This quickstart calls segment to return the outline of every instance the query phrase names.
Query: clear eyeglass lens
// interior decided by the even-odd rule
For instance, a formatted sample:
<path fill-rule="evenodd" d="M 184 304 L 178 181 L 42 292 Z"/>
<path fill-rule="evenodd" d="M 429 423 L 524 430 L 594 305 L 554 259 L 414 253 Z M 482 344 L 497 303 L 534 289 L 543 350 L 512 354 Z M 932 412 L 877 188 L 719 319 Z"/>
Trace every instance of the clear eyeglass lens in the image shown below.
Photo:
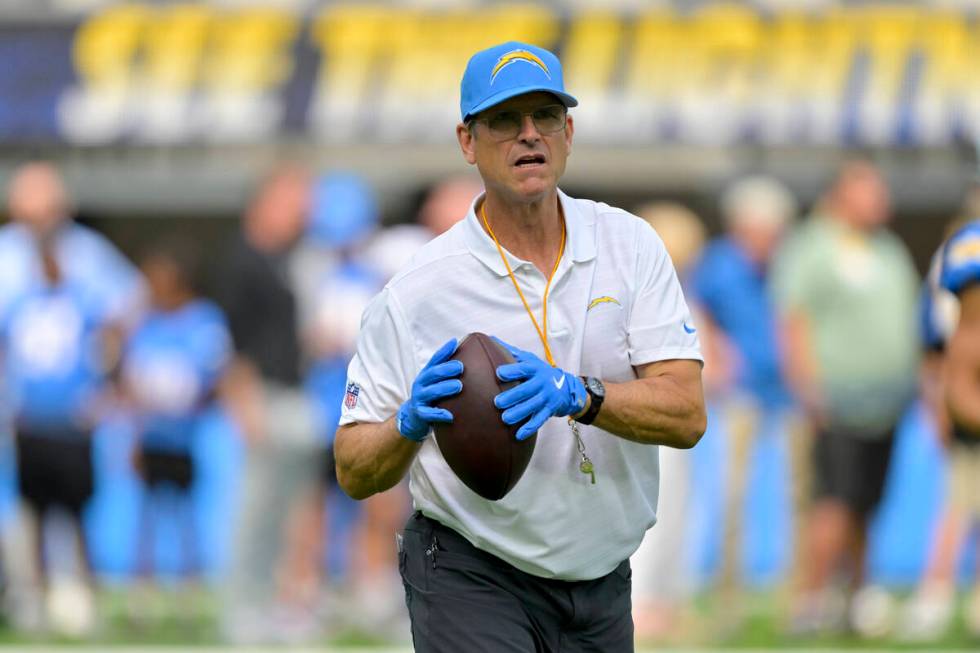
<path fill-rule="evenodd" d="M 524 113 L 514 110 L 504 110 L 488 116 L 486 123 L 493 136 L 497 138 L 507 139 L 516 137 L 521 131 Z M 543 134 L 550 134 L 561 130 L 565 125 L 565 111 L 561 105 L 549 105 L 529 112 L 538 131 Z"/>

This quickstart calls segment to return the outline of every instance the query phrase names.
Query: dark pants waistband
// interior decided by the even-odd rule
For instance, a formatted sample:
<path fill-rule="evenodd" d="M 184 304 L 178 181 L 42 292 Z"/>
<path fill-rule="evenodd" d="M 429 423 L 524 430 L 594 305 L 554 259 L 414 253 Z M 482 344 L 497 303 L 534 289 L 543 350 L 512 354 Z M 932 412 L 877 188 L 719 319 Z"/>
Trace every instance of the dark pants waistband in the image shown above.
<path fill-rule="evenodd" d="M 478 548 L 457 531 L 433 518 L 425 515 L 420 511 L 415 511 L 409 519 L 406 530 L 429 532 L 436 538 L 440 549 L 444 549 L 450 552 L 464 552 L 469 555 L 479 558 L 485 562 L 521 574 L 528 574 L 521 570 L 504 560 L 488 552 Z M 572 581 L 540 577 L 533 574 L 528 575 L 538 580 L 570 586 L 593 582 L 598 579 Z M 611 573 L 617 573 L 625 577 L 630 577 L 630 562 L 628 558 L 619 563 Z"/>

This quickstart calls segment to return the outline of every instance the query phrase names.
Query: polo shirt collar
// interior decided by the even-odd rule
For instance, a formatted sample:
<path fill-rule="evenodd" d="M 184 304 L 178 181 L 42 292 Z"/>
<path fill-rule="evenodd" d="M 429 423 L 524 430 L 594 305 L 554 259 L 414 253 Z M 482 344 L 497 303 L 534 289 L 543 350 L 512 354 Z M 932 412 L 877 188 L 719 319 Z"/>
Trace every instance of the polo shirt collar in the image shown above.
<path fill-rule="evenodd" d="M 571 261 L 578 263 L 588 261 L 595 257 L 596 252 L 595 243 L 594 216 L 584 216 L 579 209 L 576 201 L 558 189 L 558 195 L 563 211 L 566 227 L 566 252 L 562 259 L 571 257 Z M 481 218 L 475 213 L 475 208 L 486 194 L 481 194 L 474 200 L 464 221 L 464 236 L 467 247 L 474 256 L 499 276 L 506 276 L 508 273 L 492 238 L 484 230 Z M 505 249 L 503 249 L 509 263 L 514 270 L 528 262 L 518 258 Z"/>

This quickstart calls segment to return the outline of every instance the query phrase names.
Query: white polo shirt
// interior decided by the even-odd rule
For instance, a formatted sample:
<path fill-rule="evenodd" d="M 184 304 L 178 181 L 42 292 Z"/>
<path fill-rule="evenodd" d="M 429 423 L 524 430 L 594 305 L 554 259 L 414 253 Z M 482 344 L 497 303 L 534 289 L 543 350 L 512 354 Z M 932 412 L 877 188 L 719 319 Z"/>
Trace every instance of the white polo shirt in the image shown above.
<path fill-rule="evenodd" d="M 566 418 L 552 418 L 539 430 L 535 451 L 525 474 L 507 496 L 495 502 L 481 498 L 457 479 L 440 453 L 434 437 L 426 439 L 410 469 L 410 488 L 415 508 L 461 533 L 474 545 L 533 575 L 568 580 L 595 579 L 608 573 L 637 549 L 646 530 L 655 523 L 659 480 L 658 446 L 633 443 L 591 426 L 580 427 L 586 449 L 596 468 L 596 484 L 578 470 L 580 458 Z M 548 300 L 548 340 L 557 365 L 569 372 L 619 383 L 637 378 L 635 366 L 666 359 L 702 359 L 697 336 L 672 264 L 659 237 L 647 223 L 623 210 L 559 193 L 566 223 L 567 248 L 552 282 Z M 466 218 L 419 250 L 409 267 L 394 277 L 364 312 L 356 352 L 348 370 L 348 391 L 340 423 L 381 422 L 393 416 L 408 397 L 413 380 L 437 348 L 450 339 L 479 330 L 543 357 L 543 347 L 495 246 L 471 208 Z M 540 324 L 546 277 L 536 267 L 507 253 L 508 260 Z"/>

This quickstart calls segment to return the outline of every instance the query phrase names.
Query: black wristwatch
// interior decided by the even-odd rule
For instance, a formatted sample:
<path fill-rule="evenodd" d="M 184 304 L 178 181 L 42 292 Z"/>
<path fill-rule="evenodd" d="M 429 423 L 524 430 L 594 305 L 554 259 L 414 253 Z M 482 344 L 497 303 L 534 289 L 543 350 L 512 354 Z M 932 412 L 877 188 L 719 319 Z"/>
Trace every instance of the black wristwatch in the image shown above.
<path fill-rule="evenodd" d="M 593 377 L 581 377 L 584 384 L 585 388 L 591 399 L 589 407 L 584 414 L 574 420 L 585 425 L 589 425 L 594 421 L 600 410 L 605 397 L 605 389 L 604 385 L 600 379 Z"/>

